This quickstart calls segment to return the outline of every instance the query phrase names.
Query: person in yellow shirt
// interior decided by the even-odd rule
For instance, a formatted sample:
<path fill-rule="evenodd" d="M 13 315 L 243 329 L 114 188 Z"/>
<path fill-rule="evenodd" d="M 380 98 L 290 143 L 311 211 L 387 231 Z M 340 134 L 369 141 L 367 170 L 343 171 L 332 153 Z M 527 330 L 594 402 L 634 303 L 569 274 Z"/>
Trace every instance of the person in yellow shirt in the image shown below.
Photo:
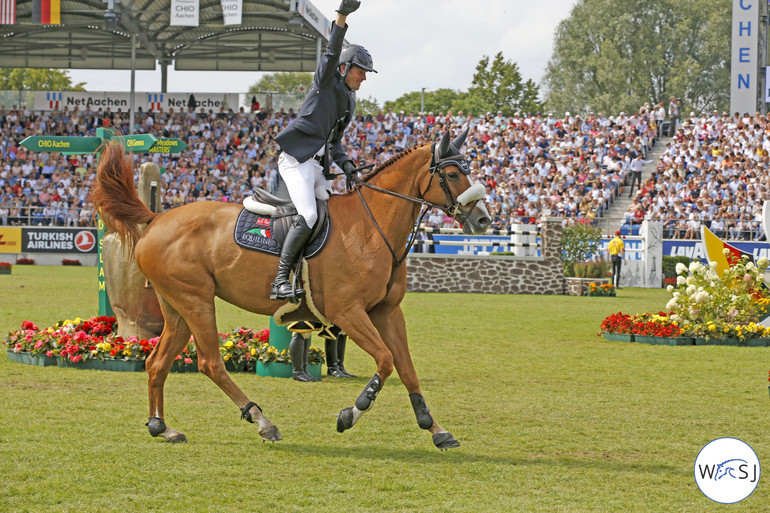
<path fill-rule="evenodd" d="M 608 251 L 612 265 L 612 283 L 617 289 L 621 289 L 620 284 L 620 274 L 622 262 L 625 257 L 625 249 L 623 240 L 621 238 L 621 233 L 619 230 L 615 232 L 615 237 L 608 243 Z"/>

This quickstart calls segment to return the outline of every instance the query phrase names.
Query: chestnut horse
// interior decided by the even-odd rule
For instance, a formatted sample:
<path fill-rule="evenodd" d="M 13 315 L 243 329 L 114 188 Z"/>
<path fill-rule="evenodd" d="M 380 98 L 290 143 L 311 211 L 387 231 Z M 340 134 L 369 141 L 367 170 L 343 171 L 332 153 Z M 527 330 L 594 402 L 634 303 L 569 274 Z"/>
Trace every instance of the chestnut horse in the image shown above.
<path fill-rule="evenodd" d="M 324 250 L 304 264 L 303 274 L 308 295 L 299 306 L 270 299 L 270 284 L 277 270 L 278 257 L 242 248 L 233 241 L 234 226 L 241 206 L 216 202 L 196 202 L 162 213 L 153 213 L 140 201 L 134 188 L 132 163 L 119 144 L 109 144 L 102 153 L 92 197 L 96 210 L 110 229 L 119 235 L 158 294 L 165 325 L 157 345 L 146 361 L 149 393 L 149 433 L 175 443 L 187 441 L 185 435 L 164 425 L 164 384 L 171 367 L 192 334 L 197 348 L 199 370 L 212 380 L 240 407 L 243 419 L 258 423 L 261 439 L 275 441 L 283 439 L 278 429 L 230 378 L 220 354 L 215 314 L 215 296 L 246 310 L 269 316 L 299 307 L 294 315 L 337 325 L 376 362 L 377 372 L 351 407 L 344 408 L 337 417 L 338 432 L 351 428 L 372 405 L 382 386 L 395 367 L 408 392 L 419 426 L 433 434 L 433 442 L 440 450 L 458 446 L 459 442 L 436 422 L 425 402 L 409 351 L 405 321 L 400 305 L 406 291 L 406 267 L 403 263 L 421 209 L 437 207 L 459 220 L 466 233 L 484 233 L 491 222 L 482 200 L 484 187 L 471 183 L 466 163 L 460 153 L 467 131 L 452 141 L 446 133 L 440 141 L 401 152 L 357 182 L 352 192 L 332 196 L 327 203 L 332 227 Z"/>

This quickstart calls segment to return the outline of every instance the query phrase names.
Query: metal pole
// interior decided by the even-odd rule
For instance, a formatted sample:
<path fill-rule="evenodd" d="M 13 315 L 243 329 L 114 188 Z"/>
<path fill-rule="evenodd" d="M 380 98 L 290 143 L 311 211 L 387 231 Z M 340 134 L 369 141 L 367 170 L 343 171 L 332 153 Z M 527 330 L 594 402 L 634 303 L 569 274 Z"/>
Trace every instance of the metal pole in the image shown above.
<path fill-rule="evenodd" d="M 136 64 L 136 34 L 131 34 L 131 67 L 130 90 L 129 124 L 129 134 L 134 135 L 134 122 L 135 100 L 135 86 Z"/>
<path fill-rule="evenodd" d="M 421 105 L 420 112 L 423 113 L 424 113 L 424 97 L 426 88 L 424 86 L 421 90 Z"/>
<path fill-rule="evenodd" d="M 161 93 L 167 93 L 168 68 L 168 63 L 164 61 L 160 61 L 161 69 Z"/>

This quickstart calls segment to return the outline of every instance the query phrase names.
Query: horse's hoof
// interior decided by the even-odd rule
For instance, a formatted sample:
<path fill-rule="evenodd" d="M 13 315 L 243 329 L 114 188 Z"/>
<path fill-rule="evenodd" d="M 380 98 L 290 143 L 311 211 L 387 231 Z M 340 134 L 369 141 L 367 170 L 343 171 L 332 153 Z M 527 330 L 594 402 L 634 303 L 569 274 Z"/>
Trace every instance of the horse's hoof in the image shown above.
<path fill-rule="evenodd" d="M 166 439 L 170 443 L 186 443 L 189 441 L 188 440 L 184 434 L 180 433 L 177 433 Z"/>
<path fill-rule="evenodd" d="M 282 436 L 280 432 L 276 426 L 272 426 L 261 429 L 259 433 L 263 441 L 269 441 L 273 442 L 283 440 Z"/>
<path fill-rule="evenodd" d="M 460 447 L 460 442 L 456 440 L 450 432 L 442 432 L 433 435 L 432 437 L 434 445 L 441 450 L 446 450 L 451 448 Z"/>
<path fill-rule="evenodd" d="M 341 433 L 348 429 L 353 427 L 354 422 L 353 407 L 347 407 L 342 410 L 338 415 L 337 420 L 337 425 L 336 427 L 338 432 Z"/>

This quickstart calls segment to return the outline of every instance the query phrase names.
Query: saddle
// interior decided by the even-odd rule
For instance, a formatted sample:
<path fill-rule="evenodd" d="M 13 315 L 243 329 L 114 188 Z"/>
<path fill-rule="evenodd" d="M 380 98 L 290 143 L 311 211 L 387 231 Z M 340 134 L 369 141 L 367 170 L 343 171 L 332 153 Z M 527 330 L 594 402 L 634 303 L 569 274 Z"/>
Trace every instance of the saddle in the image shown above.
<path fill-rule="evenodd" d="M 269 254 L 279 256 L 287 233 L 290 227 L 292 218 L 297 215 L 297 211 L 290 199 L 277 196 L 260 189 L 254 189 L 254 194 L 243 201 L 244 207 L 237 217 L 234 233 L 234 240 L 239 246 Z M 319 253 L 325 245 L 330 232 L 330 219 L 328 213 L 328 197 L 324 199 L 315 198 L 318 217 L 309 241 L 305 249 L 304 255 L 305 259 L 311 258 Z"/>

